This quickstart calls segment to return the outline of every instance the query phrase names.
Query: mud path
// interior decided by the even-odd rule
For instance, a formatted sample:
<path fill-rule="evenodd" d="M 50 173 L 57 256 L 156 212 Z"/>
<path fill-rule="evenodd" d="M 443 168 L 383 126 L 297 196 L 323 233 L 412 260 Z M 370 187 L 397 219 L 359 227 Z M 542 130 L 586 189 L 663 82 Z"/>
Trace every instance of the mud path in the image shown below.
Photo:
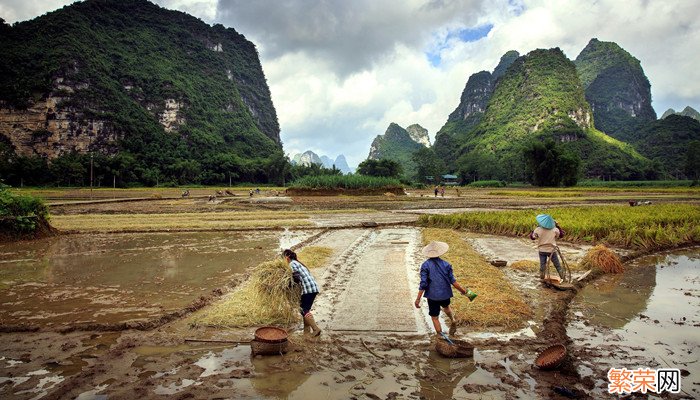
<path fill-rule="evenodd" d="M 314 308 L 318 320 L 328 331 L 407 332 L 413 333 L 425 332 L 426 324 L 421 312 L 410 306 L 417 286 L 418 262 L 416 255 L 420 243 L 420 229 L 405 227 L 386 229 L 342 230 L 330 232 L 313 244 L 335 249 L 334 257 L 328 267 L 315 273 L 318 277 L 322 289 Z"/>

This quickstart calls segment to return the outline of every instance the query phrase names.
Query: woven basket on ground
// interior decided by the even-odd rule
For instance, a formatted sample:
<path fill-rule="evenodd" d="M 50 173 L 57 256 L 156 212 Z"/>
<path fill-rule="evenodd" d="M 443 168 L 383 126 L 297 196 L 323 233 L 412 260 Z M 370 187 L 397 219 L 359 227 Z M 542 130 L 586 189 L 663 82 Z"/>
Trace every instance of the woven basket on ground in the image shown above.
<path fill-rule="evenodd" d="M 289 342 L 285 340 L 284 342 L 276 343 L 271 343 L 263 342 L 256 340 L 250 341 L 251 351 L 253 356 L 258 355 L 279 355 L 287 353 L 289 348 Z"/>
<path fill-rule="evenodd" d="M 544 370 L 555 369 L 561 365 L 567 355 L 567 351 L 565 346 L 561 344 L 557 344 L 547 348 L 541 352 L 538 356 L 535 361 L 535 365 L 539 368 Z"/>
<path fill-rule="evenodd" d="M 261 342 L 272 343 L 281 343 L 287 341 L 288 337 L 288 333 L 283 329 L 276 327 L 270 326 L 266 326 L 257 329 L 254 335 L 256 340 Z"/>
<path fill-rule="evenodd" d="M 474 348 L 470 343 L 461 340 L 451 339 L 454 344 L 450 344 L 444 339 L 441 338 L 437 340 L 436 347 L 437 352 L 445 357 L 452 358 L 460 358 L 471 357 L 473 356 Z"/>

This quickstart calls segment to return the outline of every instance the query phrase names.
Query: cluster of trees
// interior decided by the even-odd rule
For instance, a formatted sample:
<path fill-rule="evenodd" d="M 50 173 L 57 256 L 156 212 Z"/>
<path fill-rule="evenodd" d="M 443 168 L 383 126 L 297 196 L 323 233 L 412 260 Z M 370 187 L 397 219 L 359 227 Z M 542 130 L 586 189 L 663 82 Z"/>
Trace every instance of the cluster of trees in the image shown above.
<path fill-rule="evenodd" d="M 125 152 L 110 156 L 98 153 L 92 154 L 67 153 L 48 162 L 45 158 L 37 156 L 17 156 L 3 150 L 0 144 L 0 181 L 13 186 L 43 186 L 47 185 L 68 186 L 89 186 L 92 172 L 92 184 L 97 187 L 158 186 L 171 186 L 191 184 L 220 185 L 247 183 L 284 185 L 303 176 L 332 175 L 342 175 L 341 171 L 334 167 L 328 168 L 315 164 L 309 166 L 293 164 L 281 151 L 273 153 L 270 157 L 247 159 L 225 153 L 197 160 L 177 158 L 165 161 L 161 164 L 145 165 L 138 156 Z"/>

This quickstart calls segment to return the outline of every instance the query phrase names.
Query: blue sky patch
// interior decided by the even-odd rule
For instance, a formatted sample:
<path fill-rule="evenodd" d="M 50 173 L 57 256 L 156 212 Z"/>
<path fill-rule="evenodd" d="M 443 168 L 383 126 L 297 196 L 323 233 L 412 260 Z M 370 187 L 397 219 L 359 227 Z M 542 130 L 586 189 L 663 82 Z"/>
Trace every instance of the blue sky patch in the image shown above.
<path fill-rule="evenodd" d="M 456 40 L 463 42 L 472 42 L 477 41 L 484 37 L 486 37 L 493 27 L 493 24 L 487 24 L 471 28 L 460 29 L 451 31 L 432 49 L 431 49 L 425 53 L 432 66 L 436 66 L 440 65 L 441 61 L 440 53 L 444 50 L 452 46 L 452 43 Z"/>

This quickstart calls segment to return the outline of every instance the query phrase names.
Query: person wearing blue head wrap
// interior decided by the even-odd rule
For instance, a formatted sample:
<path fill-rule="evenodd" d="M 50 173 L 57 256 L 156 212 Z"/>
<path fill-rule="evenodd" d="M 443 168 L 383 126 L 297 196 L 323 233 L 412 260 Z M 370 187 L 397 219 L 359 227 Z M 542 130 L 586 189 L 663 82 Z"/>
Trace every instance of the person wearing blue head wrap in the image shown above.
<path fill-rule="evenodd" d="M 544 279 L 547 260 L 551 259 L 561 279 L 564 280 L 564 276 L 561 265 L 556 252 L 556 239 L 564 237 L 565 231 L 561 229 L 556 221 L 548 214 L 541 214 L 536 216 L 537 226 L 530 234 L 530 238 L 537 241 L 540 263 L 540 279 Z"/>

